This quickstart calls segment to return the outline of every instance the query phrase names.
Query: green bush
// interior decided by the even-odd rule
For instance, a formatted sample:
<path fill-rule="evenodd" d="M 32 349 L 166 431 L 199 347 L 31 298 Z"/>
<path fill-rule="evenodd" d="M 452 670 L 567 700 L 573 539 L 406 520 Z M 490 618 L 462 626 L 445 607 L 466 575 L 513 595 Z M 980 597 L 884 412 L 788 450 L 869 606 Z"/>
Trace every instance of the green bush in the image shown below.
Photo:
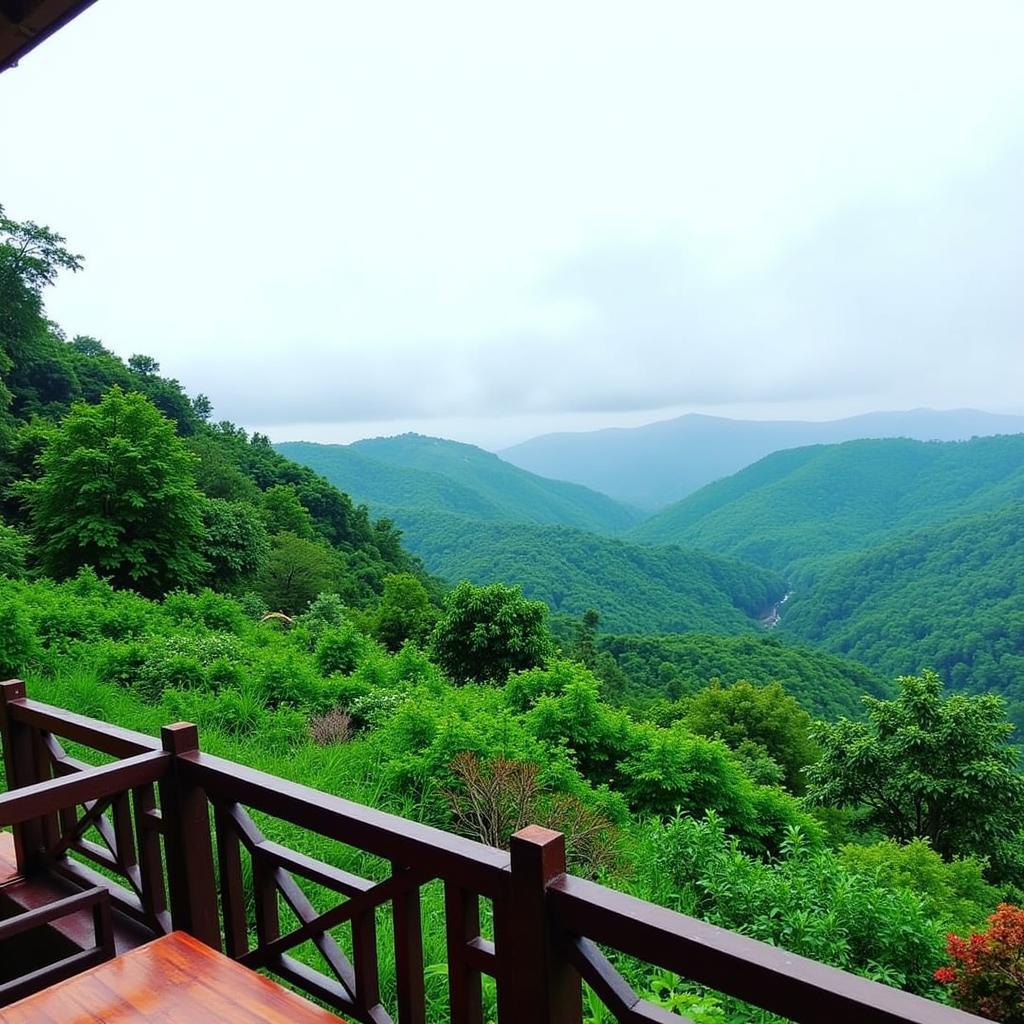
<path fill-rule="evenodd" d="M 853 872 L 870 877 L 884 887 L 902 887 L 912 890 L 921 898 L 929 914 L 942 924 L 944 929 L 961 935 L 985 930 L 988 915 L 999 900 L 999 891 L 984 880 L 985 861 L 971 857 L 955 858 L 947 862 L 933 850 L 927 840 L 917 839 L 903 845 L 889 839 L 867 846 L 849 844 L 841 850 L 841 860 Z"/>
<path fill-rule="evenodd" d="M 814 848 L 800 828 L 790 828 L 777 858 L 767 861 L 744 854 L 717 815 L 710 814 L 700 820 L 680 816 L 665 822 L 651 821 L 645 830 L 644 846 L 638 857 L 642 888 L 659 903 L 808 957 L 932 997 L 939 994 L 932 973 L 944 960 L 944 933 L 940 923 L 930 918 L 919 896 L 908 888 L 886 884 L 851 869 L 832 851 Z"/>
<path fill-rule="evenodd" d="M 316 664 L 323 675 L 339 674 L 344 675 L 351 674 L 365 657 L 371 648 L 372 642 L 348 623 L 326 628 L 316 646 Z"/>
<path fill-rule="evenodd" d="M 217 593 L 205 587 L 197 593 L 190 593 L 183 591 L 175 591 L 164 597 L 163 606 L 170 619 L 177 624 L 196 623 L 208 629 L 226 632 L 239 632 L 249 619 L 242 607 L 237 601 Z"/>
<path fill-rule="evenodd" d="M 0 601 L 0 673 L 5 678 L 26 674 L 32 660 L 38 653 L 39 648 L 28 614 L 14 599 L 6 598 Z"/>

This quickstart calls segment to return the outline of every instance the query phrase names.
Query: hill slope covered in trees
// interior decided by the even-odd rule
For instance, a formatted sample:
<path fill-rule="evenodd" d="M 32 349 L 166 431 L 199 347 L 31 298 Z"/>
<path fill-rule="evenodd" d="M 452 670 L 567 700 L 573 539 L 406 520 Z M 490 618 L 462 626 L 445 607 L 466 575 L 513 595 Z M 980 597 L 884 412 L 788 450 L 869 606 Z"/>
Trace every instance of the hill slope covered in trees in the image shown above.
<path fill-rule="evenodd" d="M 0 208 L 0 509 L 0 571 L 11 577 L 41 570 L 62 578 L 86 565 L 146 593 L 203 585 L 250 595 L 270 608 L 297 612 L 322 590 L 335 590 L 356 606 L 375 601 L 388 574 L 412 572 L 437 589 L 387 520 L 373 520 L 366 509 L 311 470 L 276 453 L 265 436 L 248 434 L 228 422 L 211 423 L 212 404 L 203 394 L 190 399 L 178 382 L 161 376 L 156 360 L 140 354 L 123 361 L 93 337 L 66 339 L 44 313 L 43 291 L 61 271 L 77 271 L 82 260 L 67 249 L 61 236 L 34 223 L 9 220 Z"/>
<path fill-rule="evenodd" d="M 877 547 L 828 562 L 797 587 L 782 622 L 782 633 L 858 660 L 889 676 L 909 674 L 925 666 L 936 669 L 951 686 L 973 692 L 997 691 L 1017 703 L 1024 702 L 1024 504 L 1016 502 L 999 509 L 900 534 Z"/>
<path fill-rule="evenodd" d="M 628 701 L 662 698 L 674 699 L 700 691 L 715 679 L 727 686 L 743 680 L 762 686 L 777 682 L 815 716 L 831 719 L 844 715 L 855 718 L 863 715 L 862 696 L 866 693 L 880 698 L 889 694 L 889 685 L 860 664 L 810 647 L 786 644 L 776 635 L 749 634 L 729 636 L 692 633 L 683 635 L 599 635 L 595 641 L 596 652 L 610 657 L 619 672 L 614 678 L 620 688 L 616 696 Z M 597 674 L 610 676 L 597 661 Z"/>
<path fill-rule="evenodd" d="M 854 441 L 839 445 L 810 447 L 777 452 L 729 478 L 710 485 L 643 522 L 630 535 L 631 539 L 657 544 L 676 543 L 743 558 L 784 572 L 803 562 L 870 546 L 899 531 L 989 509 L 1024 496 L 1024 435 L 1017 434 L 958 442 L 920 442 L 901 439 Z"/>
<path fill-rule="evenodd" d="M 413 509 L 448 511 L 482 520 L 562 524 L 605 533 L 619 532 L 637 522 L 640 514 L 603 495 L 582 486 L 529 473 L 473 445 L 413 434 L 371 439 L 344 446 L 291 442 L 276 445 L 279 452 L 309 467 L 378 510 Z"/>
<path fill-rule="evenodd" d="M 528 596 L 544 600 L 553 611 L 579 616 L 591 607 L 599 610 L 605 627 L 616 632 L 681 632 L 690 630 L 724 632 L 752 629 L 756 618 L 784 593 L 784 581 L 773 572 L 731 559 L 672 547 L 659 548 L 631 544 L 568 527 L 532 524 L 482 523 L 465 517 L 433 512 L 399 512 L 396 517 L 408 546 L 435 573 L 449 579 L 467 579 L 476 583 L 506 581 L 521 585 Z"/>

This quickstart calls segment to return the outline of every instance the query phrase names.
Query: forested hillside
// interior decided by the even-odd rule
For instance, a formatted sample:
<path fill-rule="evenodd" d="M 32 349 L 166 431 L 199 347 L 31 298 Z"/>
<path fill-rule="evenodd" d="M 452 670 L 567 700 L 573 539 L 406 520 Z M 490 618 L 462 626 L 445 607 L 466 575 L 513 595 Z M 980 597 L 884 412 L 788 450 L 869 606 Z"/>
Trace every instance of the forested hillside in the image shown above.
<path fill-rule="evenodd" d="M 436 574 L 449 579 L 468 579 L 477 583 L 508 581 L 521 586 L 527 595 L 545 601 L 553 611 L 580 616 L 589 608 L 599 609 L 605 628 L 618 632 L 684 632 L 689 630 L 727 632 L 756 628 L 755 619 L 784 593 L 784 582 L 776 573 L 734 560 L 673 547 L 658 548 L 631 544 L 567 527 L 481 522 L 448 513 L 395 513 L 407 544 Z"/>
<path fill-rule="evenodd" d="M 639 521 L 638 512 L 588 488 L 528 473 L 475 446 L 413 434 L 365 440 L 346 446 L 294 442 L 277 445 L 278 451 L 310 467 L 370 506 L 389 512 L 394 509 L 448 511 L 482 520 L 562 524 L 605 533 L 619 532 Z"/>
<path fill-rule="evenodd" d="M 1024 417 L 996 415 L 969 409 L 941 411 L 918 409 L 905 412 L 880 412 L 826 422 L 776 421 L 746 421 L 694 414 L 637 427 L 542 435 L 501 451 L 500 455 L 511 463 L 546 476 L 575 481 L 652 512 L 738 471 L 771 453 L 786 449 L 868 438 L 911 438 L 921 440 L 964 440 L 977 436 L 1024 432 Z"/>
<path fill-rule="evenodd" d="M 367 510 L 314 472 L 276 453 L 264 435 L 249 435 L 228 422 L 212 422 L 212 404 L 206 396 L 188 397 L 178 382 L 161 376 L 156 361 L 140 354 L 123 361 L 92 337 L 77 336 L 68 341 L 46 317 L 41 294 L 59 272 L 79 270 L 82 260 L 67 249 L 61 236 L 33 223 L 5 220 L 0 213 L 0 310 L 0 510 L 6 525 L 0 525 L 0 570 L 13 577 L 42 570 L 63 578 L 87 564 L 142 592 L 157 595 L 176 587 L 208 586 L 248 595 L 268 609 L 297 612 L 322 590 L 333 589 L 358 606 L 376 599 L 388 574 L 411 571 L 435 587 L 387 520 L 372 520 Z"/>
<path fill-rule="evenodd" d="M 935 668 L 953 686 L 973 692 L 996 692 L 1019 704 L 1024 703 L 1024 503 L 1014 503 L 994 511 L 904 533 L 870 550 L 828 562 L 806 586 L 798 583 L 783 620 L 782 632 L 856 659 L 888 676 L 912 673 L 923 665 Z"/>
<path fill-rule="evenodd" d="M 891 687 L 860 664 L 809 647 L 786 644 L 776 635 L 751 635 L 728 636 L 691 633 L 684 635 L 601 635 L 596 638 L 595 652 L 609 656 L 619 672 L 611 676 L 621 689 L 623 699 L 637 700 L 678 697 L 698 692 L 714 679 L 727 686 L 743 680 L 762 686 L 777 682 L 815 716 L 831 719 L 844 715 L 858 717 L 863 713 L 862 695 L 887 696 Z"/>
<path fill-rule="evenodd" d="M 902 439 L 854 441 L 839 445 L 802 448 L 775 453 L 729 478 L 716 482 L 640 524 L 629 536 L 648 543 L 679 543 L 741 558 L 785 572 L 806 561 L 867 547 L 899 531 L 993 508 L 1024 495 L 1024 434 L 955 442 L 920 442 Z"/>

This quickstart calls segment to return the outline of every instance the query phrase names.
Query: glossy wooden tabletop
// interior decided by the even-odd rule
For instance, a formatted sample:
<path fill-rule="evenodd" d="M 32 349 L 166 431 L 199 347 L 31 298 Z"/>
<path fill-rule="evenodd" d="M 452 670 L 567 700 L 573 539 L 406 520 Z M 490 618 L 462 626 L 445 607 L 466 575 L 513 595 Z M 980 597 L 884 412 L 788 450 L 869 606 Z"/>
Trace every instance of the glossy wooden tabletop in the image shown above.
<path fill-rule="evenodd" d="M 113 960 L 0 1010 L 0 1024 L 129 1024 L 147 1022 L 163 1024 L 243 1024 L 338 1024 L 340 1019 L 268 979 L 249 970 L 185 934 L 179 931 L 133 950 Z"/>

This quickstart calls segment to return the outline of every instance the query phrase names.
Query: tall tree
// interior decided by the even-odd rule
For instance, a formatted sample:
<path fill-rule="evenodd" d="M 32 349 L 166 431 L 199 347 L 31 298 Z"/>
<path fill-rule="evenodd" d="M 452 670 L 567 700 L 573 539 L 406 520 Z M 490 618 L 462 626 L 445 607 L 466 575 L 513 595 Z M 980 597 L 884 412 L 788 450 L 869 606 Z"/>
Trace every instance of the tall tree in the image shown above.
<path fill-rule="evenodd" d="M 30 502 L 37 549 L 46 572 L 64 578 L 87 564 L 119 586 L 155 595 L 177 586 L 195 584 L 205 567 L 199 550 L 203 539 L 202 498 L 195 485 L 193 471 L 194 457 L 176 435 L 174 427 L 142 394 L 127 394 L 114 387 L 98 406 L 76 405 L 55 432 L 39 458 L 43 476 L 25 489 Z"/>
<path fill-rule="evenodd" d="M 547 625 L 547 607 L 541 602 L 526 599 L 519 588 L 500 584 L 478 587 L 463 581 L 446 598 L 442 616 L 432 634 L 431 645 L 437 661 L 455 682 L 504 682 L 512 672 L 533 668 L 544 663 L 551 651 L 551 640 Z"/>
<path fill-rule="evenodd" d="M 782 768 L 785 785 L 795 793 L 802 793 L 805 787 L 804 771 L 820 754 L 810 736 L 812 721 L 810 716 L 778 682 L 759 687 L 743 679 L 725 688 L 717 681 L 685 701 L 684 723 L 691 731 L 704 736 L 720 738 L 732 749 L 748 757 L 756 755 L 758 747 Z"/>
<path fill-rule="evenodd" d="M 1006 718 L 1005 703 L 997 695 L 943 695 L 941 679 L 929 670 L 920 677 L 901 677 L 896 700 L 865 699 L 867 722 L 843 719 L 833 724 L 821 724 L 814 730 L 824 756 L 808 769 L 810 799 L 824 805 L 867 808 L 870 822 L 897 841 L 906 842 L 918 837 L 929 839 L 934 849 L 947 858 L 968 853 L 990 856 L 999 875 L 1018 875 L 1024 864 L 1014 863 L 1024 814 L 1024 778 L 1018 772 L 1018 752 L 1008 741 L 1013 728 Z"/>

